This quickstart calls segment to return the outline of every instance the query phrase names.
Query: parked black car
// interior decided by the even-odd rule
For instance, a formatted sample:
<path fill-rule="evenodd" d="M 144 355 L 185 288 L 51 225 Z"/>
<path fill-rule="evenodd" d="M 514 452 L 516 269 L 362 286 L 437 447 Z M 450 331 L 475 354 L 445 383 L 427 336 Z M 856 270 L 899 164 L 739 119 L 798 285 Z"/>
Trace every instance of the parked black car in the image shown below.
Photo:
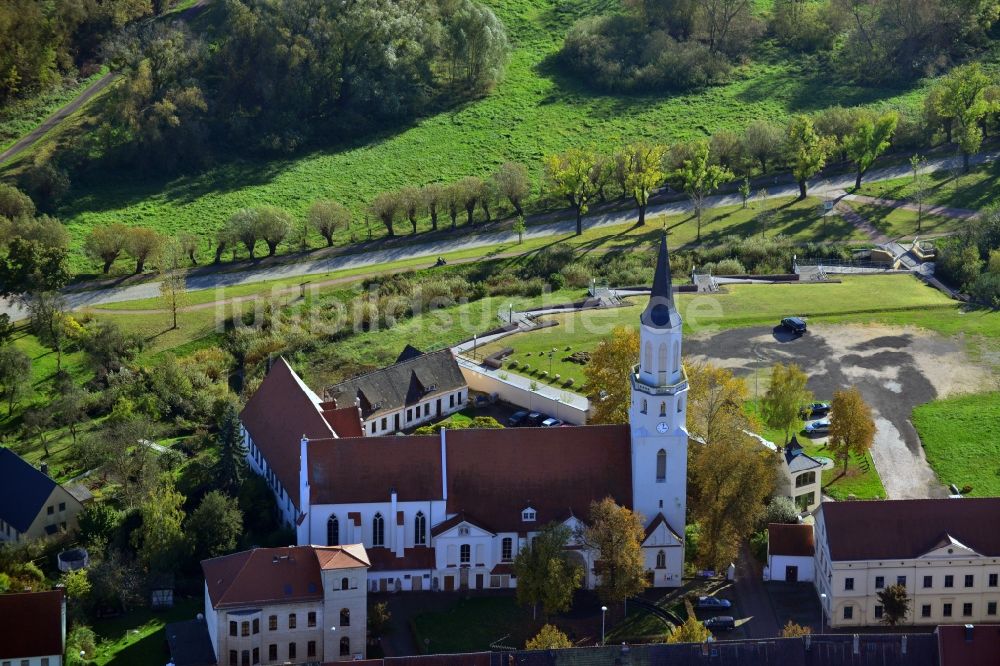
<path fill-rule="evenodd" d="M 543 422 L 549 418 L 547 415 L 540 413 L 536 412 L 532 412 L 528 414 L 526 420 L 525 425 L 531 427 L 537 427 L 541 426 Z"/>
<path fill-rule="evenodd" d="M 781 320 L 781 326 L 798 335 L 804 334 L 806 332 L 807 328 L 806 322 L 800 317 L 787 317 Z"/>
<path fill-rule="evenodd" d="M 716 616 L 706 619 L 703 623 L 705 627 L 714 630 L 721 630 L 726 631 L 735 629 L 735 619 L 731 616 Z"/>
<path fill-rule="evenodd" d="M 805 406 L 800 410 L 800 414 L 803 419 L 814 419 L 826 416 L 831 411 L 831 404 L 824 402 L 815 402 Z"/>
<path fill-rule="evenodd" d="M 507 427 L 520 427 L 526 425 L 526 421 L 530 413 L 525 410 L 519 410 L 510 416 L 507 420 Z"/>

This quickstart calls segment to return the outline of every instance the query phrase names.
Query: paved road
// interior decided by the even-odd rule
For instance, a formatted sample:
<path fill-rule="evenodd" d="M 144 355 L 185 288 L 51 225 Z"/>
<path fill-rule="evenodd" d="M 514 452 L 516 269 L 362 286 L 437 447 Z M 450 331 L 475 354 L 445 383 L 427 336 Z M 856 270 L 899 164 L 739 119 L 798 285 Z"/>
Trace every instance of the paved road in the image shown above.
<path fill-rule="evenodd" d="M 454 237 L 355 254 L 331 256 L 295 263 L 280 264 L 237 272 L 208 272 L 188 278 L 188 290 L 212 289 L 286 278 L 296 278 L 336 271 L 390 263 L 407 259 L 439 256 L 453 252 L 485 248 L 516 240 L 516 234 L 511 231 L 495 231 Z M 158 297 L 159 281 L 152 281 L 134 285 L 110 287 L 83 292 L 66 292 L 66 302 L 70 309 Z M 629 209 L 590 215 L 584 218 L 584 227 L 590 229 L 621 225 L 637 221 L 636 211 Z M 543 238 L 573 233 L 576 223 L 571 216 L 560 220 L 530 226 L 523 236 L 528 239 Z M 854 180 L 850 173 L 815 180 L 810 186 L 810 194 L 817 196 L 836 195 L 853 186 Z M 650 205 L 646 215 L 672 215 L 690 213 L 693 207 L 689 200 Z M 896 179 L 913 173 L 907 164 L 870 171 L 865 182 Z M 960 157 L 932 159 L 923 170 L 929 172 L 962 168 Z M 793 182 L 778 183 L 768 190 L 768 198 L 798 196 L 798 187 Z M 739 205 L 743 199 L 737 194 L 725 194 L 709 197 L 705 203 L 709 207 Z M 0 301 L 0 313 L 8 313 L 14 320 L 26 317 L 25 309 L 16 303 Z M 1000 150 L 974 156 L 970 161 L 973 165 L 1000 159 Z"/>

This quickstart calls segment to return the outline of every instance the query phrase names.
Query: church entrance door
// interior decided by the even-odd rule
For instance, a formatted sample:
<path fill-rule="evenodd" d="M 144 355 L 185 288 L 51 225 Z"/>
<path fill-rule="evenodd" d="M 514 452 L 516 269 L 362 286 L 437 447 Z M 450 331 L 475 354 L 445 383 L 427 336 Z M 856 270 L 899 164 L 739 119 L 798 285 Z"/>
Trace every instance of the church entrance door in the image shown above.
<path fill-rule="evenodd" d="M 412 591 L 422 591 L 422 576 L 417 575 L 412 577 L 411 582 L 411 587 Z"/>
<path fill-rule="evenodd" d="M 467 590 L 469 586 L 469 570 L 466 568 L 462 568 L 460 571 L 460 590 Z"/>
<path fill-rule="evenodd" d="M 480 573 L 476 575 L 475 586 L 477 590 L 483 589 L 484 575 Z"/>
<path fill-rule="evenodd" d="M 454 576 L 444 576 L 444 591 L 449 592 L 454 590 Z"/>

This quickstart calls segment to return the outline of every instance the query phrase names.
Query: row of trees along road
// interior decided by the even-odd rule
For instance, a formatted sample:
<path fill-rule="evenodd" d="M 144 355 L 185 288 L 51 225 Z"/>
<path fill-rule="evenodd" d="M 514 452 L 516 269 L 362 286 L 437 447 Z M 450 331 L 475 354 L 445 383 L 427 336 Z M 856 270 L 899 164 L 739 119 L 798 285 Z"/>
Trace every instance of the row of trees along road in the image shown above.
<path fill-rule="evenodd" d="M 529 206 L 544 207 L 563 201 L 574 211 L 577 233 L 582 233 L 582 218 L 592 204 L 618 198 L 632 199 L 642 225 L 651 196 L 665 185 L 687 195 L 692 202 L 699 240 L 705 200 L 727 181 L 743 176 L 738 189 L 746 206 L 752 193 L 750 177 L 787 168 L 799 185 L 801 198 L 808 195 L 807 183 L 832 160 L 853 164 L 858 189 L 874 161 L 897 142 L 901 118 L 896 111 L 875 112 L 867 109 L 834 107 L 813 116 L 795 115 L 784 126 L 762 119 L 750 123 L 741 134 L 722 129 L 709 138 L 669 145 L 634 141 L 608 155 L 591 149 L 573 149 L 544 158 L 541 188 L 533 184 L 528 165 L 506 161 L 486 178 L 470 176 L 451 183 L 430 183 L 421 187 L 409 186 L 377 195 L 367 206 L 367 213 L 384 224 L 388 236 L 397 235 L 396 223 L 404 219 L 416 234 L 419 221 L 429 219 L 432 231 L 447 217 L 453 230 L 463 216 L 467 225 L 475 225 L 477 210 L 488 224 L 504 209 L 522 218 Z M 954 69 L 929 91 L 920 128 L 904 127 L 906 145 L 912 143 L 916 134 L 927 143 L 937 132 L 959 145 L 967 169 L 969 156 L 979 150 L 986 129 L 996 124 L 1000 111 L 1000 89 L 977 63 Z M 259 244 L 265 244 L 270 257 L 283 245 L 306 251 L 312 233 L 316 233 L 331 247 L 338 232 L 352 228 L 352 214 L 344 204 L 326 199 L 313 202 L 303 221 L 275 206 L 239 210 L 229 217 L 213 238 L 215 263 L 221 262 L 225 252 L 243 248 L 252 259 Z M 93 228 L 84 245 L 87 256 L 100 263 L 105 274 L 123 253 L 134 259 L 139 272 L 164 239 L 151 230 L 114 224 Z M 193 266 L 198 261 L 199 237 L 183 232 L 176 239 Z"/>

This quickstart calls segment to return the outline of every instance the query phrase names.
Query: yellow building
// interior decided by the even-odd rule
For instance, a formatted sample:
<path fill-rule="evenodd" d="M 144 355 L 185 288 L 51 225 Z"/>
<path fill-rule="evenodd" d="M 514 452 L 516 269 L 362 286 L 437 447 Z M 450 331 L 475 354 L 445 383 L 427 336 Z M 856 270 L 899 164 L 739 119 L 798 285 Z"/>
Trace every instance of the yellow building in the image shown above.
<path fill-rule="evenodd" d="M 0 542 L 30 540 L 76 530 L 78 514 L 83 510 L 82 500 L 90 495 L 83 490 L 72 493 L 9 449 L 0 448 Z"/>

